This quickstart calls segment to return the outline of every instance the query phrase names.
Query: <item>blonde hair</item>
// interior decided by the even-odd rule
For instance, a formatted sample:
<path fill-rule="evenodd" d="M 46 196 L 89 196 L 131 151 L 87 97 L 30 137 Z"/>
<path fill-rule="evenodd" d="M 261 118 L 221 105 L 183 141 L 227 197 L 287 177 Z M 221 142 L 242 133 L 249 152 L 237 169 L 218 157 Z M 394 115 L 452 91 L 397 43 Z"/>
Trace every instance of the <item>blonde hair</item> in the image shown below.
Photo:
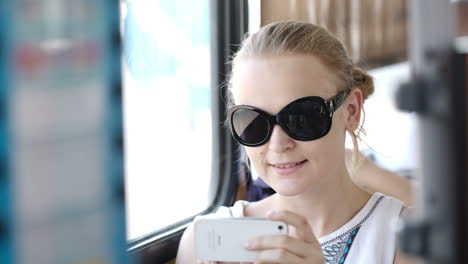
<path fill-rule="evenodd" d="M 330 71 L 336 75 L 338 81 L 337 85 L 338 91 L 349 90 L 353 88 L 359 88 L 363 95 L 363 100 L 365 100 L 374 92 L 374 86 L 372 77 L 356 66 L 348 55 L 346 50 L 343 44 L 327 30 L 320 26 L 308 23 L 296 21 L 283 21 L 269 24 L 263 27 L 258 31 L 246 38 L 232 60 L 232 73 L 236 66 L 236 62 L 243 58 L 278 55 L 312 55 L 318 58 Z M 354 148 L 352 161 L 353 167 L 356 167 L 359 155 L 358 139 L 360 133 L 364 131 L 361 124 L 356 133 L 353 131 L 347 131 L 352 139 Z M 234 105 L 231 88 L 231 81 L 229 81 L 228 98 L 228 104 Z"/>

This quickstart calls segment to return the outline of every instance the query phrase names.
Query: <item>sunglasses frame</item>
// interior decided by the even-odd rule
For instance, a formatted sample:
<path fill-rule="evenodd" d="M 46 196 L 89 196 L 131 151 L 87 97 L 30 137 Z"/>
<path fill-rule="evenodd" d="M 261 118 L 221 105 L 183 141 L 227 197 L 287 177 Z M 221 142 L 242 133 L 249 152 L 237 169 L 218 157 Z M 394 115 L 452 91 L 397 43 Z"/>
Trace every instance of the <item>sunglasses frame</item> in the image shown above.
<path fill-rule="evenodd" d="M 332 124 L 333 113 L 338 109 L 345 100 L 350 91 L 348 90 L 343 90 L 331 99 L 326 100 L 318 96 L 309 96 L 300 98 L 291 102 L 281 109 L 277 114 L 273 116 L 262 110 L 253 106 L 247 105 L 235 105 L 229 108 L 228 113 L 228 120 L 231 133 L 237 142 L 245 146 L 254 147 L 263 145 L 270 139 L 273 129 L 276 124 L 279 125 L 288 136 L 296 140 L 303 141 L 310 141 L 318 139 L 326 135 L 330 131 Z M 320 134 L 314 137 L 303 137 L 295 135 L 280 123 L 279 115 L 293 104 L 305 101 L 314 101 L 318 102 L 328 111 L 327 120 L 327 128 Z M 241 109 L 250 110 L 258 113 L 262 116 L 266 118 L 268 125 L 268 133 L 262 141 L 255 143 L 249 143 L 242 140 L 237 134 L 234 129 L 233 118 L 232 118 L 235 112 Z"/>

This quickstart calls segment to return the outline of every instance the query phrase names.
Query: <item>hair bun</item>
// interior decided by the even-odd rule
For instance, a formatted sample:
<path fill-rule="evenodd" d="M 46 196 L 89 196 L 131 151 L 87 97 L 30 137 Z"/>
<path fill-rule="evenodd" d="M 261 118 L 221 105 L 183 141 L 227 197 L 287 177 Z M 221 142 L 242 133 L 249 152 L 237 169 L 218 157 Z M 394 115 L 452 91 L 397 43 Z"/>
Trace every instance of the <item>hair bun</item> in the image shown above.
<path fill-rule="evenodd" d="M 362 90 L 363 96 L 363 100 L 366 100 L 369 96 L 373 94 L 374 90 L 374 85 L 373 78 L 368 74 L 358 67 L 354 67 L 353 72 L 353 79 L 354 83 L 353 87 L 357 87 Z"/>

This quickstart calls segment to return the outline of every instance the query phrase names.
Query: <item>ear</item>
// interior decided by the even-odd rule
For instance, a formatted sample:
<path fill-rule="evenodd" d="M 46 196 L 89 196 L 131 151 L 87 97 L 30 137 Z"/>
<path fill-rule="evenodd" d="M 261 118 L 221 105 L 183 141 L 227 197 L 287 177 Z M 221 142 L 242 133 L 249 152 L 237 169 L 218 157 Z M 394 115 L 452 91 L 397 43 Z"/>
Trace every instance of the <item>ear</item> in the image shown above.
<path fill-rule="evenodd" d="M 362 104 L 363 106 L 363 96 L 362 92 L 359 88 L 355 88 L 353 89 L 352 89 L 347 98 L 345 102 L 346 112 L 345 117 L 346 115 L 346 129 L 349 131 L 353 131 L 357 129 L 360 123 Z"/>

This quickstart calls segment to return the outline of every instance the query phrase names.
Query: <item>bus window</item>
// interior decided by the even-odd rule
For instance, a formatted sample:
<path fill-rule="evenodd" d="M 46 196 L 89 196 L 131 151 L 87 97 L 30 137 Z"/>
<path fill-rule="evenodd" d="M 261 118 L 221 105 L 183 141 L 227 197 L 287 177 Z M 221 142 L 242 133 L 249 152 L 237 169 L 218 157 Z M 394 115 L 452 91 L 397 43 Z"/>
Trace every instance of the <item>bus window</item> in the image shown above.
<path fill-rule="evenodd" d="M 210 56 L 209 33 L 209 1 L 177 1 L 151 0 L 145 1 L 121 0 L 121 27 L 124 43 L 123 63 L 125 148 L 127 240 L 135 240 L 201 212 L 209 206 L 208 190 L 211 177 L 211 160 L 212 128 L 210 102 Z"/>

